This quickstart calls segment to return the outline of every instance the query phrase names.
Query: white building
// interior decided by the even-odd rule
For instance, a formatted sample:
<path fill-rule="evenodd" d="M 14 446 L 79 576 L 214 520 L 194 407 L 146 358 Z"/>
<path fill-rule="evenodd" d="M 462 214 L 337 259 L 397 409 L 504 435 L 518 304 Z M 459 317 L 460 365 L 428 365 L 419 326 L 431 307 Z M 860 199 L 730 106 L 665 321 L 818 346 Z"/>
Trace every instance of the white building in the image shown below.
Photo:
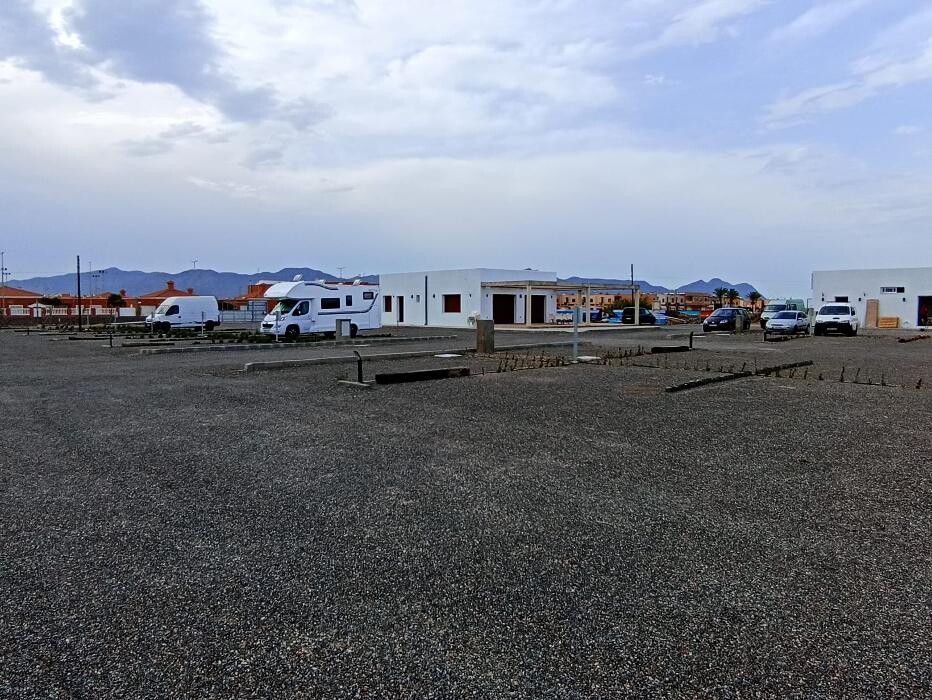
<path fill-rule="evenodd" d="M 880 319 L 897 318 L 899 327 L 910 329 L 932 326 L 932 267 L 918 268 L 817 271 L 812 273 L 812 306 L 818 309 L 822 304 L 832 302 L 847 302 L 856 306 L 864 328 L 878 327 Z"/>
<path fill-rule="evenodd" d="M 569 322 L 569 316 L 557 313 L 558 295 L 571 293 L 585 299 L 581 315 L 582 320 L 589 318 L 593 290 L 602 289 L 587 282 L 576 284 L 558 283 L 556 272 L 476 268 L 472 269 L 386 274 L 379 275 L 382 297 L 382 325 L 454 327 L 470 327 L 478 320 L 492 320 L 497 325 L 543 325 Z M 640 290 L 637 284 L 616 284 L 611 287 L 632 290 L 637 307 L 640 302 Z M 636 314 L 635 323 L 640 321 Z"/>
<path fill-rule="evenodd" d="M 383 325 L 466 327 L 473 325 L 476 319 L 494 320 L 496 324 L 552 323 L 556 316 L 558 288 L 556 273 L 531 270 L 474 269 L 384 274 L 380 275 Z"/>

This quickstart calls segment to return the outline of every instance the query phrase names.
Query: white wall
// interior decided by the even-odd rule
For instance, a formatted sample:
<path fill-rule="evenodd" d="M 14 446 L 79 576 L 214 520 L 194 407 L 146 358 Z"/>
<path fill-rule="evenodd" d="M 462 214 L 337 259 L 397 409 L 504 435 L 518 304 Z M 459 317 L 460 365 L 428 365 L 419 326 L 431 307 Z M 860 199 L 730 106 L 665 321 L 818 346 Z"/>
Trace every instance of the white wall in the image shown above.
<path fill-rule="evenodd" d="M 836 296 L 847 296 L 850 303 L 855 306 L 862 321 L 866 318 L 867 299 L 876 299 L 879 303 L 879 315 L 885 317 L 899 317 L 901 328 L 917 328 L 919 307 L 918 298 L 922 296 L 932 297 L 932 268 L 903 268 L 899 269 L 885 269 L 818 271 L 812 272 L 812 306 L 817 309 L 823 304 L 835 301 Z M 881 287 L 904 287 L 903 293 L 881 293 Z"/>
<path fill-rule="evenodd" d="M 392 312 L 386 312 L 382 301 L 382 325 L 398 325 L 398 296 L 404 296 L 404 326 L 425 326 L 425 307 L 428 325 L 443 327 L 469 327 L 468 318 L 477 311 L 482 319 L 492 319 L 491 289 L 482 287 L 482 282 L 514 281 L 556 282 L 556 273 L 527 270 L 506 270 L 482 268 L 473 269 L 381 274 L 380 281 L 382 297 L 392 297 Z M 495 292 L 514 294 L 519 297 L 516 306 L 516 323 L 524 323 L 524 290 L 504 288 Z M 461 309 L 459 313 L 448 313 L 443 311 L 443 296 L 449 294 L 460 294 Z M 548 298 L 548 314 L 556 312 L 556 295 L 553 293 L 552 308 Z"/>

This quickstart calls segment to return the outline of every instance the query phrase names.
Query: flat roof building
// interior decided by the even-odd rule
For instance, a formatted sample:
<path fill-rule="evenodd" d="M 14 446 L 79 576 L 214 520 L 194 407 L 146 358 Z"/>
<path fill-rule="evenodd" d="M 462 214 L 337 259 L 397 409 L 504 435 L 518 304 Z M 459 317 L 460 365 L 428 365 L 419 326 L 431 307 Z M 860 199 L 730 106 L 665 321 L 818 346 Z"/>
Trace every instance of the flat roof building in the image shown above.
<path fill-rule="evenodd" d="M 483 268 L 380 274 L 382 325 L 454 327 L 471 327 L 478 320 L 491 320 L 497 325 L 542 325 L 558 323 L 558 297 L 568 291 L 591 299 L 594 286 L 587 284 L 561 284 L 556 273 L 528 269 L 518 270 Z M 631 287 L 637 301 L 639 292 L 635 284 Z M 611 285 L 615 288 L 626 285 Z"/>
<path fill-rule="evenodd" d="M 849 303 L 857 309 L 863 328 L 896 327 L 910 329 L 932 327 L 932 267 L 906 268 L 817 271 L 812 272 L 812 306 L 817 310 L 823 304 L 834 302 Z"/>

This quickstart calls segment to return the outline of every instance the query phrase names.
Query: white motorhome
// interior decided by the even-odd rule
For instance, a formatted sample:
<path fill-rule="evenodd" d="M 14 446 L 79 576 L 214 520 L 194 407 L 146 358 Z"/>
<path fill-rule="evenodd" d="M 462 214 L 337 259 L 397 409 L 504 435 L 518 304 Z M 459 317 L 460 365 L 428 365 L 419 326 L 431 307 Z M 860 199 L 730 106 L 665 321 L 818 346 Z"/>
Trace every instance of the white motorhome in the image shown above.
<path fill-rule="evenodd" d="M 176 296 L 166 298 L 156 309 L 153 313 L 146 317 L 145 324 L 155 330 L 168 330 L 176 328 L 203 328 L 210 331 L 220 324 L 220 313 L 217 299 L 213 296 Z"/>
<path fill-rule="evenodd" d="M 349 321 L 349 334 L 354 338 L 359 330 L 378 329 L 381 325 L 380 307 L 377 303 L 379 292 L 379 286 L 362 284 L 357 281 L 351 284 L 297 281 L 276 283 L 267 289 L 263 296 L 279 301 L 272 312 L 265 316 L 260 327 L 260 332 L 267 335 L 283 336 L 293 339 L 305 334 L 320 333 L 331 335 L 335 333 L 338 321 Z"/>

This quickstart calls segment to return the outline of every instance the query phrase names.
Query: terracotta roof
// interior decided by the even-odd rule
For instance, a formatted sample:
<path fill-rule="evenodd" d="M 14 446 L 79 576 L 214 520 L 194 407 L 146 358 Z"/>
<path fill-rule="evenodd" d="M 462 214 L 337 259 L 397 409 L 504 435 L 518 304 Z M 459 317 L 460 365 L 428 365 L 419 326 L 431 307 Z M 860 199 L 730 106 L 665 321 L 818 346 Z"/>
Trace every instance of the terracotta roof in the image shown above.
<path fill-rule="evenodd" d="M 8 286 L 0 286 L 0 297 L 12 298 L 17 297 L 28 298 L 33 299 L 45 296 L 44 294 L 20 289 Z"/>

